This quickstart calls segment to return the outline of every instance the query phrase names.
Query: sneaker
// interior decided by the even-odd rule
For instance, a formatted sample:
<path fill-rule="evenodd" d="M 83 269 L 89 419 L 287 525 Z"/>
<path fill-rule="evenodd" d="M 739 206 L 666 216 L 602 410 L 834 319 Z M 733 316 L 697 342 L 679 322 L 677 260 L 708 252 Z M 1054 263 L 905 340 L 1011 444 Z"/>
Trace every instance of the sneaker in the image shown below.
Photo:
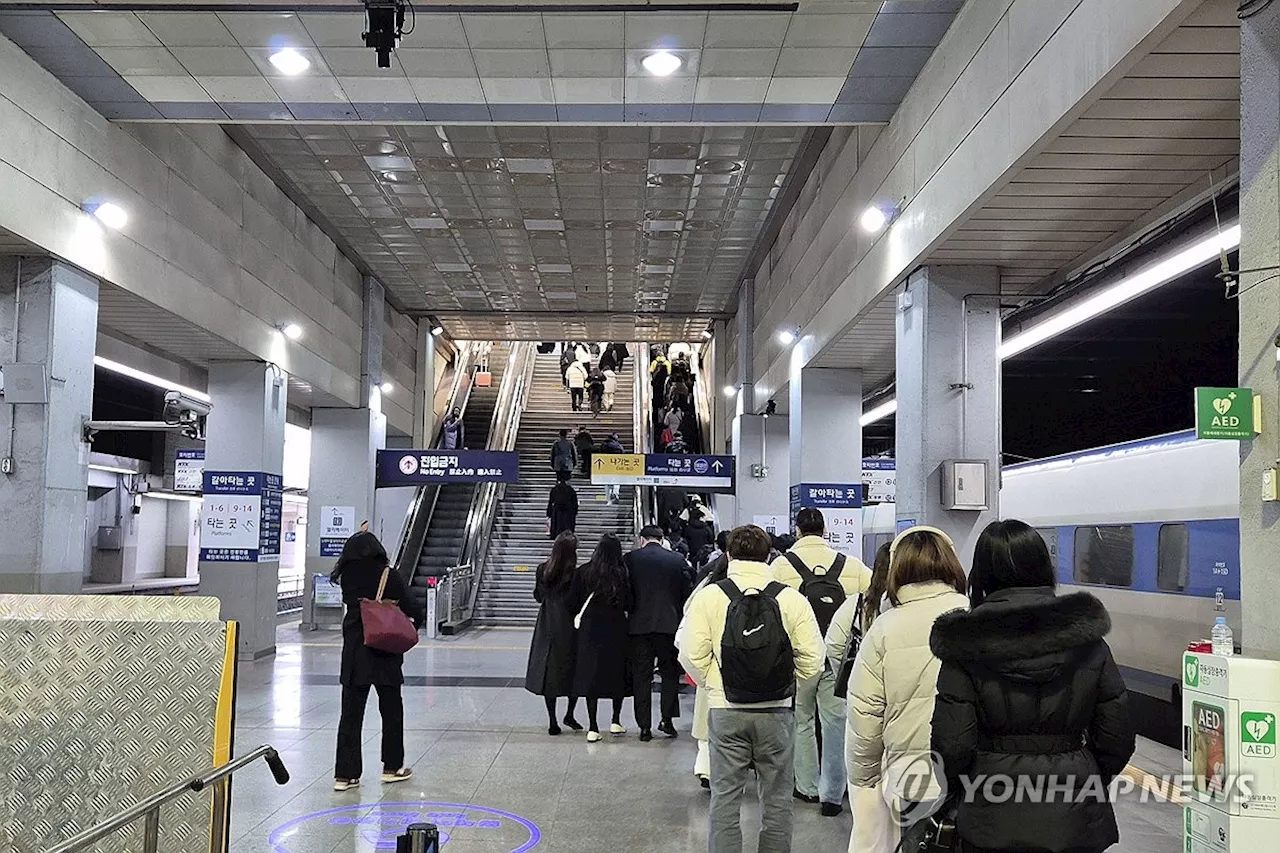
<path fill-rule="evenodd" d="M 381 782 L 388 784 L 408 780 L 412 775 L 412 769 L 408 767 L 403 767 L 392 771 L 384 771 L 381 775 Z"/>
<path fill-rule="evenodd" d="M 663 735 L 670 739 L 677 738 L 678 734 L 672 721 L 668 720 L 664 720 L 659 724 L 658 729 Z"/>
<path fill-rule="evenodd" d="M 801 793 L 798 789 L 793 789 L 793 798 L 800 801 L 810 804 L 818 804 L 821 799 L 817 796 L 812 796 Z"/>
<path fill-rule="evenodd" d="M 627 731 L 625 727 L 617 723 L 612 723 L 610 726 L 610 733 L 615 736 L 624 735 Z"/>
<path fill-rule="evenodd" d="M 602 740 L 602 735 L 597 731 L 589 731 L 587 734 L 586 739 L 588 743 L 596 743 Z"/>
<path fill-rule="evenodd" d="M 648 742 L 652 741 L 653 737 L 651 730 L 642 730 L 639 735 L 639 740 L 642 742 Z"/>
<path fill-rule="evenodd" d="M 355 788 L 360 785 L 360 779 L 335 779 L 333 790 L 337 792 L 344 792 Z"/>
<path fill-rule="evenodd" d="M 822 816 L 829 817 L 835 817 L 840 815 L 843 811 L 841 803 L 832 803 L 822 802 L 820 808 Z"/>
<path fill-rule="evenodd" d="M 710 781 L 708 776 L 699 775 L 698 777 L 701 787 L 708 790 L 710 789 Z"/>

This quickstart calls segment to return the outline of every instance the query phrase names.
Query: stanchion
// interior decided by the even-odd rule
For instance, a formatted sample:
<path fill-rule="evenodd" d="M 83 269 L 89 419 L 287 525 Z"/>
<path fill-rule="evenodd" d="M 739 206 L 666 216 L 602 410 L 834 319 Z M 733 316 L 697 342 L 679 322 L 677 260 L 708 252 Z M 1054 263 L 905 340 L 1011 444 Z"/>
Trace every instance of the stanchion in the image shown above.
<path fill-rule="evenodd" d="M 408 826 L 405 833 L 397 838 L 396 853 L 440 853 L 438 828 L 434 824 L 426 823 L 416 823 Z"/>
<path fill-rule="evenodd" d="M 438 607 L 438 591 L 439 577 L 428 577 L 428 583 L 426 599 L 426 631 L 428 639 L 437 639 L 439 630 Z"/>

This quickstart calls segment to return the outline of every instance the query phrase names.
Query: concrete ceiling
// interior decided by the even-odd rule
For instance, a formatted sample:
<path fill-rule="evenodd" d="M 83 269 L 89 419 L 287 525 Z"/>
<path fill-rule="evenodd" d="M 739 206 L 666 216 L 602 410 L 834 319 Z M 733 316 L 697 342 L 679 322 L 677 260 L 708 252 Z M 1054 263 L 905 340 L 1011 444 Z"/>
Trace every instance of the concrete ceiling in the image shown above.
<path fill-rule="evenodd" d="M 889 2 L 800 2 L 721 11 L 698 7 L 632 5 L 614 12 L 608 4 L 579 11 L 547 11 L 511 5 L 490 11 L 422 11 L 413 17 L 390 69 L 377 69 L 373 52 L 362 45 L 363 12 L 310 7 L 300 12 L 138 10 L 25 10 L 0 14 L 0 28 L 109 118 L 125 120 L 594 122 L 603 121 L 847 123 L 888 121 L 964 0 L 896 0 Z M 641 59 L 658 48 L 676 54 L 683 65 L 668 77 L 655 77 L 642 67 Z M 282 47 L 294 48 L 312 63 L 297 77 L 283 75 L 269 57 Z"/>
<path fill-rule="evenodd" d="M 46 254 L 5 229 L 0 228 L 0 255 L 39 254 Z"/>
<path fill-rule="evenodd" d="M 1206 2 L 1054 139 L 1050 139 L 979 208 L 973 211 L 926 260 L 930 263 L 995 265 L 1000 268 L 1002 288 L 1011 302 L 1046 291 L 1116 244 L 1209 189 L 1211 174 L 1220 187 L 1236 173 L 1239 153 L 1239 25 L 1232 2 Z M 812 362 L 819 367 L 863 367 L 868 389 L 888 382 L 894 374 L 894 298 L 888 292 Z"/>

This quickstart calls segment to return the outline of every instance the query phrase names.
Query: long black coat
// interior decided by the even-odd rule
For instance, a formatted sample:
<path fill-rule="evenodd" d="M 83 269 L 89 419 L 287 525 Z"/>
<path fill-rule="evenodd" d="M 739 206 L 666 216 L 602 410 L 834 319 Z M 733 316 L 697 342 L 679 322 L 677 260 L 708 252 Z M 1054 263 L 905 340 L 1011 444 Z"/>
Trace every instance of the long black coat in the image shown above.
<path fill-rule="evenodd" d="M 384 564 L 376 560 L 351 563 L 343 572 L 340 581 L 346 611 L 342 625 L 343 641 L 340 671 L 340 683 L 345 686 L 384 685 L 403 685 L 403 655 L 386 653 L 365 646 L 360 604 L 360 599 L 372 599 L 376 597 Z M 388 582 L 383 594 L 383 600 L 398 602 L 400 608 L 413 622 L 416 628 L 421 626 L 424 616 L 416 597 L 411 595 L 398 571 L 392 568 L 388 574 Z"/>
<path fill-rule="evenodd" d="M 629 637 L 626 614 L 632 605 L 629 588 L 625 586 L 619 601 L 609 601 L 600 595 L 593 595 L 585 611 L 577 636 L 575 676 L 573 681 L 574 695 L 610 698 L 621 698 L 629 694 L 627 652 Z M 591 590 L 581 579 L 575 598 L 575 602 L 586 602 Z M 590 563 L 579 569 L 579 578 L 585 578 L 590 570 Z"/>
<path fill-rule="evenodd" d="M 1103 851 L 1119 840 L 1112 804 L 1084 788 L 1091 776 L 1107 785 L 1124 768 L 1136 745 L 1124 684 L 1104 639 L 1112 623 L 1103 605 L 1088 592 L 1056 597 L 1051 587 L 1002 589 L 972 611 L 947 613 L 935 621 L 930 647 L 942 661 L 932 728 L 932 749 L 941 757 L 950 791 L 964 791 L 959 777 L 1000 776 L 1044 782 L 1044 791 L 1052 791 L 1055 776 L 1059 786 L 1056 796 L 1009 798 L 1002 802 L 987 802 L 979 785 L 971 802 L 960 801 L 957 824 L 962 839 L 983 850 Z M 1076 793 L 1068 798 L 1061 790 L 1073 776 Z"/>
<path fill-rule="evenodd" d="M 688 565 L 683 557 L 656 544 L 648 544 L 642 548 L 629 552 L 625 558 L 630 580 L 633 605 L 629 618 L 629 633 L 633 635 L 656 633 L 674 635 L 682 618 L 684 601 L 689 591 Z"/>
<path fill-rule="evenodd" d="M 543 582 L 547 563 L 537 566 L 534 597 L 540 604 L 528 661 L 525 686 L 526 690 L 537 695 L 556 697 L 572 695 L 575 670 L 576 640 L 573 620 L 580 606 L 572 577 L 550 588 Z"/>
<path fill-rule="evenodd" d="M 546 513 L 550 523 L 549 537 L 553 540 L 562 532 L 574 531 L 576 527 L 576 520 L 579 508 L 577 493 L 568 483 L 558 483 L 551 490 L 549 497 Z"/>

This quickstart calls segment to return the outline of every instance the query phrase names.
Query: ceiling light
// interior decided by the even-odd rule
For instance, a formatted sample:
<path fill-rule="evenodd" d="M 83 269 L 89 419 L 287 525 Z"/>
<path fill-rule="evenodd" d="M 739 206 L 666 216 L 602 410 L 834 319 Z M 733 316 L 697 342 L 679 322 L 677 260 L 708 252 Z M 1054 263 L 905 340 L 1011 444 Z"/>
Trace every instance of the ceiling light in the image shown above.
<path fill-rule="evenodd" d="M 437 337 L 443 334 L 445 330 L 442 325 L 436 324 L 430 330 L 431 335 Z"/>
<path fill-rule="evenodd" d="M 732 397 L 737 395 L 738 390 L 735 386 L 731 385 L 726 385 L 723 390 L 724 395 L 727 397 Z"/>
<path fill-rule="evenodd" d="M 683 63 L 679 57 L 667 51 L 658 51 L 645 56 L 642 60 L 643 67 L 652 74 L 656 76 L 669 76 L 679 69 Z"/>
<path fill-rule="evenodd" d="M 382 394 L 387 395 L 391 394 L 394 389 L 394 385 L 389 381 L 385 381 L 380 384 L 379 389 L 382 393 Z"/>
<path fill-rule="evenodd" d="M 297 340 L 303 335 L 303 329 L 299 324 L 290 322 L 280 327 L 280 331 L 283 335 L 291 340 Z"/>
<path fill-rule="evenodd" d="M 128 221 L 128 214 L 122 207 L 111 202 L 100 202 L 85 204 L 82 209 L 92 215 L 107 227 L 118 230 L 124 227 Z"/>
<path fill-rule="evenodd" d="M 174 390 L 193 398 L 205 402 L 210 402 L 211 398 L 207 393 L 171 382 L 163 378 L 96 355 L 93 360 L 96 367 L 131 378 L 164 390 Z"/>
<path fill-rule="evenodd" d="M 1073 306 L 1048 316 L 1041 321 L 1002 340 L 998 351 L 1000 361 L 1006 360 L 1189 272 L 1219 257 L 1221 253 L 1238 250 L 1240 244 L 1241 226 L 1236 223 L 1148 266 L 1140 271 L 1125 277 Z M 859 421 L 863 427 L 892 414 L 897 410 L 897 400 L 893 399 L 863 413 Z"/>
<path fill-rule="evenodd" d="M 897 411 L 898 404 L 896 398 L 887 401 L 871 409 L 864 412 L 860 418 L 860 426 L 865 427 L 875 422 L 883 419 L 893 414 Z"/>
<path fill-rule="evenodd" d="M 783 329 L 778 331 L 776 336 L 778 341 L 784 346 L 789 346 L 796 340 L 796 333 L 789 329 Z"/>
<path fill-rule="evenodd" d="M 897 209 L 887 205 L 876 204 L 868 207 L 862 214 L 860 218 L 860 224 L 864 231 L 870 234 L 880 234 L 898 215 Z"/>
<path fill-rule="evenodd" d="M 304 72 L 310 67 L 311 63 L 304 55 L 292 48 L 284 48 L 270 55 L 270 63 L 282 73 L 289 76 L 295 76 Z"/>

